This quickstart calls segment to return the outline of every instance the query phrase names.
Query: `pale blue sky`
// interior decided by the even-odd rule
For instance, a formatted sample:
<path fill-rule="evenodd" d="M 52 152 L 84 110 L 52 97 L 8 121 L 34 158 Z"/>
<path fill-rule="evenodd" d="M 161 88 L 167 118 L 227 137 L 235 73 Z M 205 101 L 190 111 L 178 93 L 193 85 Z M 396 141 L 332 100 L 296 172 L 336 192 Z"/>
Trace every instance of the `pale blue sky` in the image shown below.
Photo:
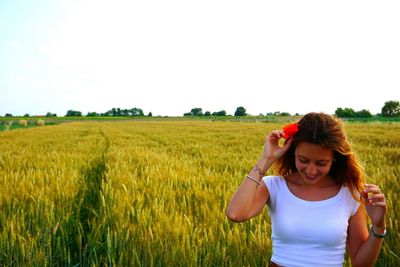
<path fill-rule="evenodd" d="M 304 113 L 314 111 L 333 113 L 337 107 L 350 107 L 356 110 L 367 109 L 378 114 L 386 100 L 400 100 L 400 1 L 228 1 L 212 0 L 192 1 L 188 0 L 140 1 L 116 0 L 111 1 L 79 0 L 0 0 L 0 116 L 9 113 L 15 115 L 56 113 L 62 117 L 69 109 L 79 110 L 86 114 L 90 111 L 103 112 L 115 107 L 127 108 L 138 107 L 155 115 L 179 116 L 195 107 L 200 107 L 211 112 L 225 110 L 232 115 L 238 106 L 244 106 L 250 114 L 280 111 Z"/>

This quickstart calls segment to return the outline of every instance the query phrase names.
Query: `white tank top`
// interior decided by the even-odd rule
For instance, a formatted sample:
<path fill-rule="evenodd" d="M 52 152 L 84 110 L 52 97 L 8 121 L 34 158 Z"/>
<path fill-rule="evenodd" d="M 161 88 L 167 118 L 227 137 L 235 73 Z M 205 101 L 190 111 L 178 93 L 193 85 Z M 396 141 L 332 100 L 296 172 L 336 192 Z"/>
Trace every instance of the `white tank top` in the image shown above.
<path fill-rule="evenodd" d="M 271 225 L 272 229 L 271 236 L 273 247 L 272 256 L 271 260 L 277 264 L 287 267 L 314 266 L 343 266 L 346 247 L 347 231 L 349 218 L 356 213 L 360 204 L 352 196 L 348 188 L 343 185 L 338 194 L 331 198 L 319 201 L 307 201 L 299 198 L 292 193 L 287 186 L 285 179 L 280 176 L 265 176 L 263 180 L 269 191 L 270 197 L 267 205 L 271 219 Z"/>

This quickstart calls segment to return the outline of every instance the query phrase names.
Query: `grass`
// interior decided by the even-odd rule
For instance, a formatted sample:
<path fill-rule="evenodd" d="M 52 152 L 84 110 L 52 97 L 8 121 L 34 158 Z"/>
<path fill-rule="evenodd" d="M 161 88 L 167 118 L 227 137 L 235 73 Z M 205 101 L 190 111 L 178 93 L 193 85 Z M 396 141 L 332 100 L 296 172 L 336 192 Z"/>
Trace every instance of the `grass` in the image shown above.
<path fill-rule="evenodd" d="M 261 152 L 265 134 L 272 129 L 280 128 L 284 122 L 263 123 L 177 120 L 173 121 L 148 120 L 144 121 L 96 121 L 72 122 L 51 127 L 37 127 L 0 133 L 0 181 L 2 185 L 0 196 L 0 266 L 33 266 L 265 266 L 271 254 L 269 218 L 266 210 L 259 216 L 245 223 L 235 224 L 229 222 L 224 214 L 228 201 L 256 160 Z M 398 181 L 400 170 L 400 123 L 345 123 L 348 135 L 367 172 L 369 182 L 379 184 L 385 193 L 389 207 L 388 220 L 388 234 L 376 266 L 399 266 L 400 246 L 400 210 L 395 203 L 400 188 Z"/>

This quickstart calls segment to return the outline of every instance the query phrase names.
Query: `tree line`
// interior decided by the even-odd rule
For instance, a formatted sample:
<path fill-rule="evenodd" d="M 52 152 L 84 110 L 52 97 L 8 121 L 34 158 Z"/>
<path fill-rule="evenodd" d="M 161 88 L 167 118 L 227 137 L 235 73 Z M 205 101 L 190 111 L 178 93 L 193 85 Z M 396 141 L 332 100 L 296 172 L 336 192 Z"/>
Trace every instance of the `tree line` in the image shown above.
<path fill-rule="evenodd" d="M 129 109 L 113 108 L 103 113 L 92 112 L 88 112 L 86 116 L 87 117 L 125 117 L 140 116 L 144 116 L 144 111 L 140 108 L 135 108 L 137 107 Z M 73 110 L 68 110 L 66 115 L 64 116 L 69 117 L 78 117 L 82 116 L 82 112 Z M 151 111 L 147 116 L 152 116 L 152 115 Z"/>
<path fill-rule="evenodd" d="M 365 109 L 358 111 L 348 107 L 344 108 L 340 107 L 335 110 L 335 115 L 340 118 L 367 118 L 375 116 L 388 117 L 400 117 L 400 101 L 391 100 L 385 102 L 380 113 L 373 115 L 369 110 Z M 130 109 L 113 108 L 103 113 L 89 112 L 85 115 L 80 111 L 72 110 L 68 110 L 64 117 L 80 117 L 84 116 L 89 117 L 128 117 L 145 116 L 142 109 L 134 107 Z M 182 114 L 186 117 L 191 116 L 228 116 L 226 111 L 222 110 L 214 112 L 207 111 L 203 112 L 202 108 L 197 107 L 190 110 L 192 111 Z M 290 112 L 283 112 L 278 111 L 274 112 L 269 112 L 265 114 L 259 114 L 259 116 L 291 116 Z M 244 107 L 240 106 L 235 109 L 234 116 L 245 116 L 249 115 Z M 48 112 L 45 117 L 57 117 L 57 114 Z M 13 117 L 12 113 L 6 113 L 4 117 Z M 148 112 L 147 116 L 152 117 L 152 112 Z M 22 117 L 30 117 L 30 114 L 26 114 Z M 295 116 L 300 115 L 296 113 Z"/>
<path fill-rule="evenodd" d="M 65 116 L 63 117 L 84 117 L 82 116 L 91 117 L 124 117 L 141 116 L 145 116 L 143 110 L 139 108 L 124 109 L 118 108 L 113 108 L 103 113 L 93 112 L 88 112 L 85 116 L 81 111 L 73 110 L 68 110 Z M 57 117 L 57 113 L 47 112 L 46 117 Z M 13 115 L 9 113 L 5 113 L 5 117 L 12 117 Z M 148 112 L 147 116 L 152 116 L 152 112 Z M 25 117 L 30 117 L 29 113 L 22 116 Z"/>
<path fill-rule="evenodd" d="M 184 113 L 184 116 L 227 116 L 227 112 L 224 110 L 213 112 L 207 111 L 203 113 L 203 112 L 202 108 L 192 108 L 190 112 Z M 237 107 L 234 113 L 234 116 L 246 116 L 248 115 L 246 109 L 242 106 L 238 107 Z M 267 113 L 264 115 L 269 116 L 291 116 L 291 114 L 287 112 L 281 112 L 277 111 L 272 113 Z M 259 114 L 259 116 L 264 116 L 263 114 Z M 300 115 L 296 113 L 295 115 Z"/>
<path fill-rule="evenodd" d="M 337 108 L 335 111 L 335 115 L 340 118 L 368 118 L 373 117 L 373 115 L 369 110 L 365 109 L 359 110 L 361 111 L 356 111 L 351 108 Z M 400 105 L 399 101 L 395 101 L 391 100 L 385 102 L 384 105 L 381 110 L 381 113 L 376 114 L 375 116 L 390 117 L 400 117 Z"/>
<path fill-rule="evenodd" d="M 350 108 L 342 108 L 340 107 L 335 110 L 335 115 L 340 118 L 369 118 L 374 116 L 369 110 L 363 109 L 359 111 L 355 111 L 354 109 Z M 390 100 L 385 102 L 380 114 L 375 114 L 375 116 L 390 117 L 400 117 L 400 105 L 399 101 Z M 216 112 L 210 113 L 212 112 L 207 111 L 203 113 L 202 108 L 193 108 L 190 112 L 184 113 L 184 116 L 226 116 L 226 111 L 224 110 Z M 265 116 L 291 116 L 290 112 L 283 112 L 277 111 L 275 112 L 270 112 L 265 114 Z M 248 115 L 244 107 L 240 106 L 235 110 L 234 116 L 244 116 Z M 259 116 L 264 116 L 264 114 L 259 114 Z M 300 114 L 296 113 L 295 116 Z"/>

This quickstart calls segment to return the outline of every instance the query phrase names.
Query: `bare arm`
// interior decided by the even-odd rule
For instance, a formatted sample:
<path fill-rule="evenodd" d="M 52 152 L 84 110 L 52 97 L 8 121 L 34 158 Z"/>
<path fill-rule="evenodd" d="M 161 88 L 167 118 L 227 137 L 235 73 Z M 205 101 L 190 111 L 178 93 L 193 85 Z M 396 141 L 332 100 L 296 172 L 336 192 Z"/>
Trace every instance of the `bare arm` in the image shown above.
<path fill-rule="evenodd" d="M 349 253 L 353 266 L 374 266 L 379 254 L 382 245 L 383 239 L 375 237 L 366 227 L 366 218 L 364 210 L 360 207 L 356 214 L 349 220 L 348 243 Z M 386 211 L 386 204 L 384 196 L 376 185 L 366 185 L 367 191 L 363 195 L 364 202 L 366 206 L 367 213 L 371 220 L 373 227 L 375 233 L 383 234 L 385 227 L 385 221 L 384 219 Z"/>
<path fill-rule="evenodd" d="M 259 187 L 253 179 L 245 178 L 233 196 L 227 208 L 226 215 L 231 221 L 238 222 L 243 222 L 259 214 L 262 210 L 269 197 L 269 193 L 267 188 L 263 182 L 261 182 Z M 267 136 L 263 154 L 249 174 L 250 177 L 260 182 L 266 172 L 276 160 L 280 158 L 287 150 L 290 146 L 292 139 L 288 140 L 284 147 L 279 146 L 278 141 L 282 136 L 282 131 L 274 131 L 269 135 Z"/>
<path fill-rule="evenodd" d="M 250 179 L 245 179 L 242 183 L 232 198 L 228 206 L 226 214 L 228 218 L 232 221 L 237 222 L 242 222 L 247 220 L 259 214 L 262 210 L 269 197 L 269 193 L 267 188 L 262 181 L 259 187 L 255 182 Z M 263 166 L 268 167 L 264 170 L 267 170 L 273 163 L 262 157 L 258 161 L 256 165 L 259 166 Z M 262 175 L 258 171 L 254 169 L 248 174 L 252 177 L 260 181 L 262 179 Z"/>

